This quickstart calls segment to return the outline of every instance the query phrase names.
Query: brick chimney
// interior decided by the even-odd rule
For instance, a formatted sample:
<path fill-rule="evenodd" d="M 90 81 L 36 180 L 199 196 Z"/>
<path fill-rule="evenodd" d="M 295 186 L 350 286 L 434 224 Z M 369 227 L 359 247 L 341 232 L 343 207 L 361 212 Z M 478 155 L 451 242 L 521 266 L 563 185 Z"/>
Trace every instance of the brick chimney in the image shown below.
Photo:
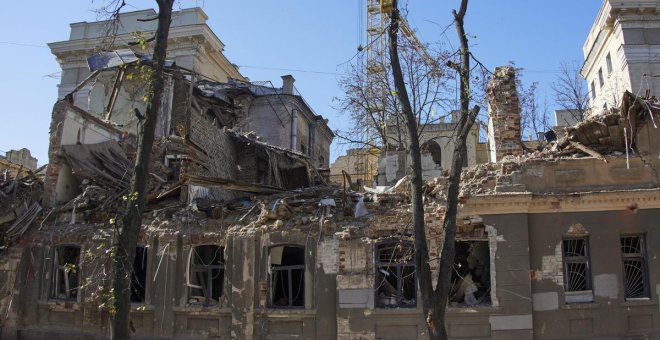
<path fill-rule="evenodd" d="M 515 74 L 515 69 L 510 66 L 496 67 L 487 89 L 487 94 L 489 105 L 489 124 L 488 128 L 489 160 L 492 162 L 500 161 L 505 155 L 521 155 L 523 151 L 521 143 L 520 112 L 520 106 L 517 92 Z"/>
<path fill-rule="evenodd" d="M 294 77 L 291 75 L 283 75 L 285 76 L 281 76 L 283 82 L 282 83 L 282 93 L 284 94 L 293 95 L 294 93 L 294 87 L 293 85 L 295 81 Z"/>

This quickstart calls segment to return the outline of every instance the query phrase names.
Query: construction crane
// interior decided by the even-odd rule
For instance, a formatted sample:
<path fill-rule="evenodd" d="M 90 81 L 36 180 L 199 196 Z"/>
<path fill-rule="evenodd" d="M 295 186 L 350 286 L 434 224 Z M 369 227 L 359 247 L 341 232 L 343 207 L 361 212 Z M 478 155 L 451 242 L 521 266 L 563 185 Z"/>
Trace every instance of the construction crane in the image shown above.
<path fill-rule="evenodd" d="M 369 107 L 370 114 L 377 115 L 382 125 L 378 127 L 382 135 L 386 135 L 387 123 L 389 119 L 386 109 L 388 96 L 390 92 L 387 80 L 389 67 L 388 62 L 389 41 L 387 32 L 390 22 L 390 15 L 392 11 L 392 0 L 365 0 L 365 13 L 360 13 L 358 31 L 364 29 L 362 22 L 366 17 L 366 37 L 365 46 L 361 45 L 363 41 L 361 34 L 359 36 L 360 43 L 358 50 L 364 53 L 359 61 L 360 66 L 364 68 L 366 76 L 366 93 L 370 98 L 371 107 Z M 406 20 L 402 18 L 399 24 L 401 33 L 409 42 L 411 47 L 420 54 L 422 60 L 436 75 L 440 75 L 440 68 L 436 61 L 428 52 L 426 47 L 420 41 Z M 372 178 L 377 174 L 375 168 L 363 177 Z M 363 136 L 371 143 L 376 138 L 371 130 L 371 135 Z"/>
<path fill-rule="evenodd" d="M 388 65 L 387 61 L 388 51 L 388 40 L 387 29 L 390 23 L 390 14 L 392 10 L 392 0 L 366 0 L 366 31 L 367 35 L 366 46 L 364 47 L 366 60 L 364 64 L 366 75 L 366 82 L 368 93 L 372 95 L 374 106 L 371 111 L 380 113 L 384 116 L 385 107 L 388 90 L 386 84 L 383 80 L 387 78 Z M 427 48 L 421 42 L 409 25 L 405 18 L 401 18 L 399 27 L 404 37 L 408 39 L 412 48 L 420 54 L 422 61 L 438 75 L 440 74 L 440 68 L 437 62 L 428 52 Z M 360 44 L 359 50 L 363 49 Z"/>

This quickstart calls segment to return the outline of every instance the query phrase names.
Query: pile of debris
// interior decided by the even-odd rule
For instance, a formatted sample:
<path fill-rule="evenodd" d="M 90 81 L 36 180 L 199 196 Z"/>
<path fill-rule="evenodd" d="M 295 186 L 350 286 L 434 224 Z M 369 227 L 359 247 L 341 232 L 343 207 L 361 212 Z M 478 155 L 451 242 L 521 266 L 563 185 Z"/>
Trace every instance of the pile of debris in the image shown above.
<path fill-rule="evenodd" d="M 631 93 L 626 91 L 622 97 L 620 108 L 613 108 L 579 123 L 574 126 L 565 128 L 564 136 L 557 141 L 551 141 L 540 149 L 524 156 L 524 158 L 553 158 L 590 156 L 606 161 L 603 155 L 622 155 L 627 152 L 637 152 L 637 135 L 640 128 L 650 123 L 657 129 L 656 119 L 660 118 L 660 101 L 654 97 L 637 97 Z"/>
<path fill-rule="evenodd" d="M 43 167 L 34 172 L 28 171 L 26 176 L 19 178 L 14 178 L 6 171 L 0 175 L 0 249 L 3 249 L 23 235 L 30 225 L 38 216 L 42 209 L 41 203 L 41 199 L 44 188 L 43 180 L 34 174 L 44 169 Z"/>

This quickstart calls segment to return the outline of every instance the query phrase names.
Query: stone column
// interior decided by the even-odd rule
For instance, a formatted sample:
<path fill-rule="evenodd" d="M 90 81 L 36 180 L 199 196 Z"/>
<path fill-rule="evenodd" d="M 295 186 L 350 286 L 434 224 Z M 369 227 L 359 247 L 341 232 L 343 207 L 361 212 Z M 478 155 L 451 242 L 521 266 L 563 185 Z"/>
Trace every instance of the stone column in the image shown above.
<path fill-rule="evenodd" d="M 515 76 L 515 69 L 510 66 L 504 66 L 496 68 L 487 89 L 487 94 L 489 105 L 489 132 L 488 136 L 489 146 L 489 160 L 492 162 L 500 161 L 505 155 L 518 155 L 522 154 L 520 119 L 520 106 L 517 92 Z"/>

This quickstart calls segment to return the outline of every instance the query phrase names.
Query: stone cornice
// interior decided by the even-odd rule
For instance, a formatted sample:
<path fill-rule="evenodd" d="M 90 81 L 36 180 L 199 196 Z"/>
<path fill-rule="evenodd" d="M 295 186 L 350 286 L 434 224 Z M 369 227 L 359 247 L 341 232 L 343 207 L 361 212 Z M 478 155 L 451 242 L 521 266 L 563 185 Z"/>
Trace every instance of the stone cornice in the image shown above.
<path fill-rule="evenodd" d="M 526 213 L 531 214 L 550 213 L 573 212 L 607 211 L 619 211 L 626 210 L 635 211 L 639 209 L 660 209 L 660 189 L 643 189 L 619 191 L 593 192 L 536 195 L 531 193 L 518 193 L 476 196 L 469 198 L 460 208 L 459 215 L 488 215 Z"/>
<path fill-rule="evenodd" d="M 183 41 L 196 41 L 199 43 L 205 43 L 213 51 L 220 52 L 225 48 L 222 43 L 206 24 L 193 25 L 174 27 L 170 30 L 169 40 L 174 44 Z M 102 37 L 98 38 L 72 40 L 50 43 L 48 44 L 53 54 L 60 58 L 71 53 L 82 53 L 86 55 L 90 52 L 98 51 L 99 47 L 103 46 L 107 38 Z M 131 34 L 122 34 L 115 37 L 116 46 L 127 46 L 128 42 L 135 40 Z M 176 49 L 176 46 L 171 47 Z"/>

